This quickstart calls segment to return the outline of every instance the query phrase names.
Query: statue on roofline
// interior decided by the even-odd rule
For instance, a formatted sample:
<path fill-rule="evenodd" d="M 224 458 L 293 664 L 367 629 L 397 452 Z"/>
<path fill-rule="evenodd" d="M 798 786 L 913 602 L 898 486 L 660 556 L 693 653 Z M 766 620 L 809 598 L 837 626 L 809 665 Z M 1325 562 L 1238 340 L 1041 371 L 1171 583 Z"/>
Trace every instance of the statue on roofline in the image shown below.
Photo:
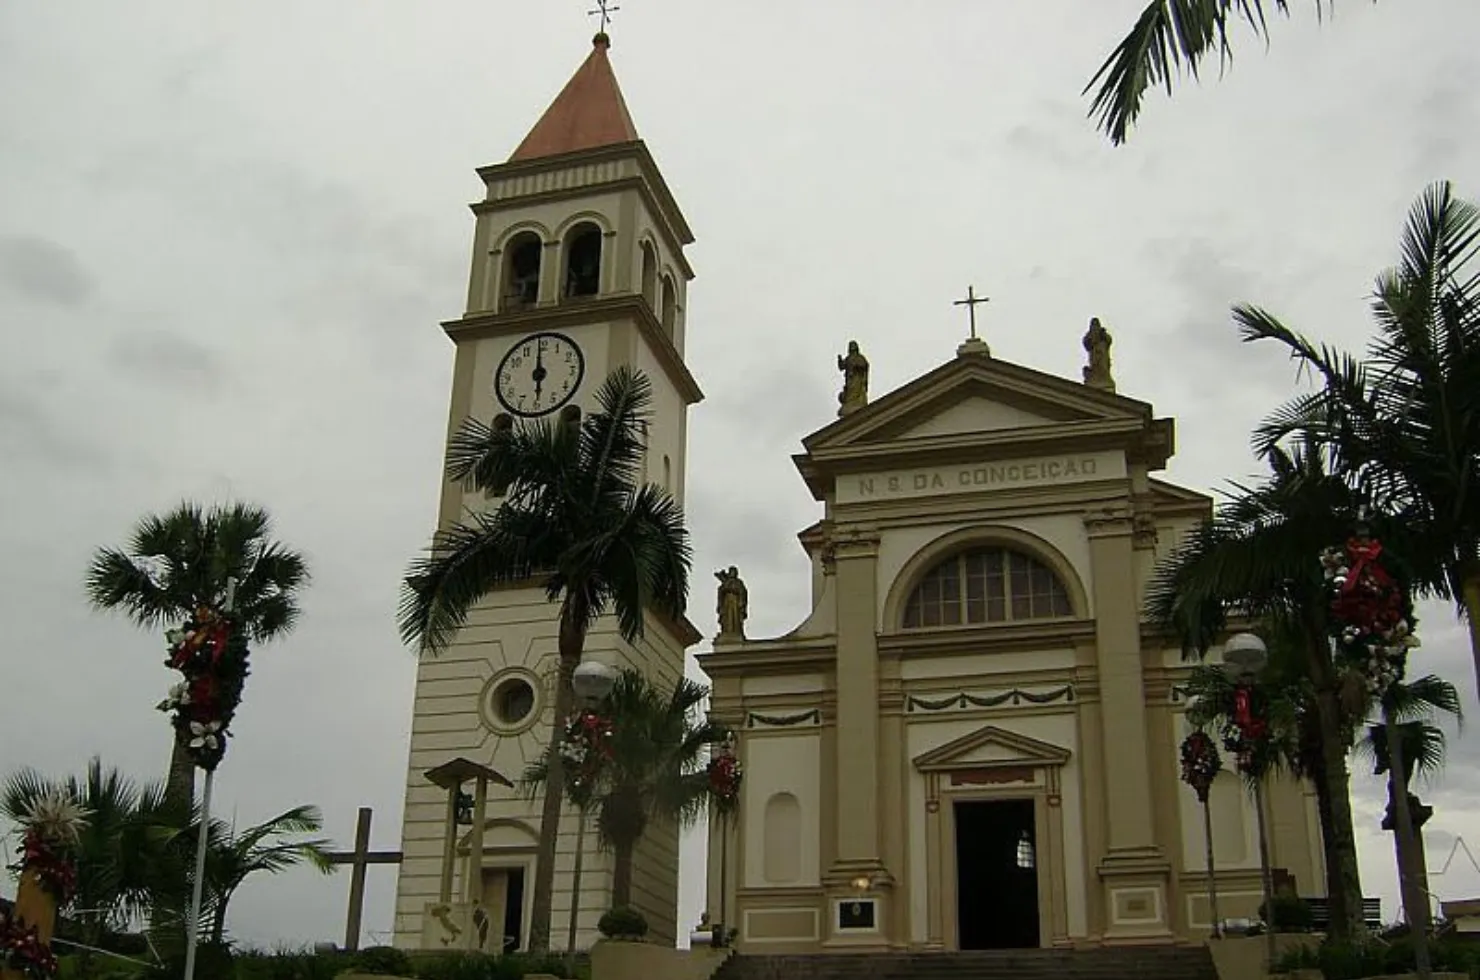
<path fill-rule="evenodd" d="M 1111 371 L 1111 357 L 1110 352 L 1113 341 L 1111 335 L 1103 326 L 1098 318 L 1092 318 L 1088 330 L 1083 339 L 1083 346 L 1088 355 L 1088 362 L 1083 369 L 1083 382 L 1088 386 L 1111 392 L 1115 392 L 1115 384 Z"/>
<path fill-rule="evenodd" d="M 837 366 L 844 376 L 843 387 L 838 396 L 840 407 L 837 414 L 842 417 L 866 406 L 868 399 L 868 385 L 869 363 L 867 359 L 861 352 L 857 341 L 849 341 L 847 354 L 837 358 Z"/>
<path fill-rule="evenodd" d="M 718 571 L 714 574 L 719 583 L 717 591 L 717 612 L 719 624 L 719 639 L 732 640 L 744 640 L 744 623 L 748 613 L 748 591 L 735 566 L 731 566 L 727 569 Z"/>

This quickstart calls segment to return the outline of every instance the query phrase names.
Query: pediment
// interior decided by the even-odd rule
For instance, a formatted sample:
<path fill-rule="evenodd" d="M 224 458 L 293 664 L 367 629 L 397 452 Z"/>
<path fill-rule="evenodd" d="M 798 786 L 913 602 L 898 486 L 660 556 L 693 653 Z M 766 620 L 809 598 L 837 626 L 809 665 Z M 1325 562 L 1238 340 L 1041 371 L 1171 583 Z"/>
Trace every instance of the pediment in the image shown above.
<path fill-rule="evenodd" d="M 892 442 L 908 443 L 944 437 L 1059 428 L 1067 434 L 1088 424 L 1111 422 L 1149 424 L 1153 418 L 1150 404 L 986 356 L 966 353 L 803 439 L 808 453 Z"/>
<path fill-rule="evenodd" d="M 967 768 L 976 769 L 1063 766 L 1071 755 L 1067 749 L 998 727 L 989 725 L 917 756 L 913 761 L 916 769 L 922 772 L 941 772 Z"/>

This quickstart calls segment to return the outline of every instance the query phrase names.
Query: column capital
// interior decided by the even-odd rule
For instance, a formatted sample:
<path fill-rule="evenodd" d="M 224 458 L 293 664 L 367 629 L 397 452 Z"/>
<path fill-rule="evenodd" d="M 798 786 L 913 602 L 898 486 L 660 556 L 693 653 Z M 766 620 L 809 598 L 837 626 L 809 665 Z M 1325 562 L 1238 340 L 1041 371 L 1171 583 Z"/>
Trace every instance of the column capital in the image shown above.
<path fill-rule="evenodd" d="M 1089 511 L 1082 515 L 1082 519 L 1090 538 L 1104 537 L 1129 536 L 1134 532 L 1134 523 L 1132 513 L 1128 507 L 1116 506 Z"/>
<path fill-rule="evenodd" d="M 877 556 L 881 537 L 877 529 L 870 527 L 846 527 L 835 531 L 829 544 L 833 562 L 855 559 L 873 558 Z"/>

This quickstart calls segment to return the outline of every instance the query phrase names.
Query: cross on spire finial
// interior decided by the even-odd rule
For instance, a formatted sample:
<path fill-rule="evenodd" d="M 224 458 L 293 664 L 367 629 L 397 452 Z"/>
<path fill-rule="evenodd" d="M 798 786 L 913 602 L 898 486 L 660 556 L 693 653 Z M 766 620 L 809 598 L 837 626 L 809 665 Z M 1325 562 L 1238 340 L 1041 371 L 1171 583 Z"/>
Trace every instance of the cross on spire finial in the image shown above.
<path fill-rule="evenodd" d="M 596 0 L 597 8 L 588 11 L 588 16 L 600 16 L 600 33 L 605 34 L 611 19 L 611 14 L 620 9 L 619 5 L 607 0 Z"/>
<path fill-rule="evenodd" d="M 974 287 L 968 286 L 967 297 L 953 302 L 953 305 L 966 306 L 968 310 L 971 340 L 978 340 L 976 324 L 975 305 L 984 304 L 990 301 L 990 297 L 976 297 L 974 291 Z"/>

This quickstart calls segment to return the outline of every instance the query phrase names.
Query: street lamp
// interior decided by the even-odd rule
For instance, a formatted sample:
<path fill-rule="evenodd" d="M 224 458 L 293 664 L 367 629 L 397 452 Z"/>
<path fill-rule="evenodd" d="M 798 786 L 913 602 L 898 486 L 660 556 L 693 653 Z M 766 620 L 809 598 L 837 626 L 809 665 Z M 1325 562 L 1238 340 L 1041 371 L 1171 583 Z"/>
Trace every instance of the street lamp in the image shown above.
<path fill-rule="evenodd" d="M 577 697 L 588 703 L 600 702 L 610 694 L 617 680 L 617 671 L 609 665 L 594 659 L 585 659 L 577 666 L 572 675 L 572 688 Z"/>
<path fill-rule="evenodd" d="M 1267 970 L 1272 970 L 1276 955 L 1274 933 L 1275 912 L 1274 907 L 1266 820 L 1262 787 L 1263 783 L 1263 771 L 1256 761 L 1253 783 L 1254 799 L 1258 832 L 1266 939 Z M 1259 636 L 1249 632 L 1241 632 L 1229 638 L 1224 647 L 1223 657 L 1226 667 L 1241 686 L 1251 686 L 1268 663 L 1268 647 Z"/>

